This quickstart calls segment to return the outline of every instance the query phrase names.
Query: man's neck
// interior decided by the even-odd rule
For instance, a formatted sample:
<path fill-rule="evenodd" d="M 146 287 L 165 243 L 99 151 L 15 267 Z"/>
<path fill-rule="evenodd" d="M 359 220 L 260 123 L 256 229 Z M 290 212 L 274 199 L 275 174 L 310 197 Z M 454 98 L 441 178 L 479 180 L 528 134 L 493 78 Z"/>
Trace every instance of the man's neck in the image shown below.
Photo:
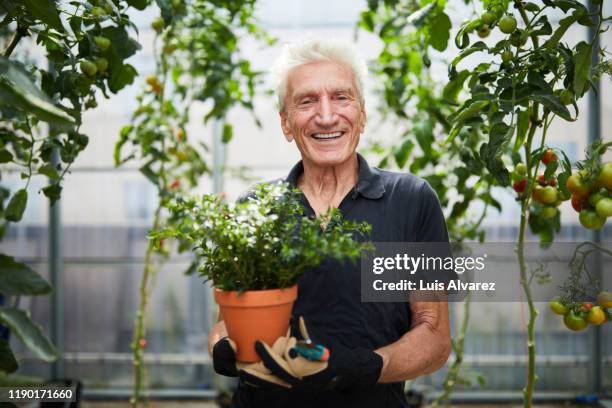
<path fill-rule="evenodd" d="M 303 191 L 314 210 L 317 215 L 324 213 L 330 208 L 337 208 L 342 200 L 346 195 L 355 185 L 358 179 L 358 170 L 359 166 L 356 153 L 349 160 L 335 166 L 328 166 L 324 167 L 318 166 L 305 160 L 303 161 L 304 171 L 298 180 L 298 187 Z"/>

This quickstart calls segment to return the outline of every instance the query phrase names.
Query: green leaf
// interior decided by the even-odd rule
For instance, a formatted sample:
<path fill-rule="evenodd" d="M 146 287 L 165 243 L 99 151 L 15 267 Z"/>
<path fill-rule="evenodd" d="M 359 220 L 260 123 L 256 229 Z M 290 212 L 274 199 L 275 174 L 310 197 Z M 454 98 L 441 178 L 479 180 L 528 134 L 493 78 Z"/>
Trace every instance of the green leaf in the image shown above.
<path fill-rule="evenodd" d="M 14 194 L 9 203 L 5 211 L 5 217 L 8 221 L 17 222 L 21 220 L 26 207 L 28 195 L 26 189 L 20 189 Z"/>
<path fill-rule="evenodd" d="M 225 124 L 224 124 L 222 136 L 222 141 L 223 143 L 227 143 L 232 139 L 233 135 L 233 127 L 231 124 L 227 123 Z"/>
<path fill-rule="evenodd" d="M 394 151 L 394 157 L 397 165 L 400 169 L 404 167 L 407 161 L 414 146 L 414 141 L 408 139 L 403 142 L 401 146 Z"/>
<path fill-rule="evenodd" d="M 552 112 L 564 119 L 568 121 L 572 121 L 574 120 L 566 106 L 562 104 L 557 96 L 552 93 L 538 90 L 535 90 L 528 98 L 534 101 L 540 103 L 546 107 Z"/>
<path fill-rule="evenodd" d="M 0 371 L 4 371 L 6 373 L 12 373 L 16 371 L 19 366 L 11 349 L 9 343 L 4 340 L 5 339 L 0 338 Z"/>
<path fill-rule="evenodd" d="M 525 139 L 528 128 L 529 122 L 529 117 L 530 113 L 528 109 L 523 111 L 520 111 L 517 115 L 517 123 L 516 127 L 517 129 L 517 133 L 514 146 L 513 151 L 516 152 L 520 149 Z"/>
<path fill-rule="evenodd" d="M 60 199 L 62 188 L 58 183 L 54 183 L 42 189 L 44 195 L 49 198 L 50 201 L 52 205 L 54 205 L 56 201 Z"/>
<path fill-rule="evenodd" d="M 580 14 L 576 12 L 569 16 L 564 18 L 559 21 L 559 26 L 549 38 L 544 45 L 544 46 L 548 48 L 552 48 L 556 47 L 558 43 L 570 26 L 580 18 Z"/>
<path fill-rule="evenodd" d="M 159 184 L 158 175 L 151 169 L 150 164 L 145 164 L 147 165 L 142 166 L 139 170 L 148 180 L 156 186 L 160 185 Z"/>
<path fill-rule="evenodd" d="M 47 362 L 54 362 L 59 356 L 58 352 L 42 331 L 41 327 L 32 321 L 28 312 L 14 308 L 0 308 L 0 321 L 4 324 L 39 358 Z"/>
<path fill-rule="evenodd" d="M 30 15 L 62 33 L 64 30 L 55 1 L 47 0 L 22 0 L 23 4 Z"/>
<path fill-rule="evenodd" d="M 0 152 L 0 163 L 7 163 L 13 160 L 13 156 L 9 151 L 5 149 L 1 149 Z"/>
<path fill-rule="evenodd" d="M 113 47 L 108 48 L 122 60 L 129 58 L 141 49 L 141 45 L 134 39 L 130 37 L 124 27 L 109 26 L 102 30 L 102 35 L 109 39 Z"/>
<path fill-rule="evenodd" d="M 437 2 L 433 2 L 423 7 L 411 14 L 406 18 L 406 25 L 412 25 L 418 27 L 423 24 L 425 19 L 437 5 Z"/>
<path fill-rule="evenodd" d="M 457 123 L 460 123 L 481 113 L 483 109 L 489 105 L 489 101 L 483 100 L 471 102 L 468 106 L 456 112 L 449 117 L 449 121 Z"/>
<path fill-rule="evenodd" d="M 7 295 L 24 295 L 28 296 L 39 295 L 43 295 L 51 293 L 54 288 L 36 272 L 28 266 L 22 263 L 18 262 L 11 256 L 0 254 L 0 293 Z"/>
<path fill-rule="evenodd" d="M 452 26 L 451 21 L 448 15 L 444 12 L 440 12 L 433 18 L 430 24 L 430 43 L 433 48 L 439 51 L 442 51 L 446 50 L 450 36 L 450 30 Z"/>
<path fill-rule="evenodd" d="M 139 10 L 144 10 L 149 4 L 149 0 L 127 0 L 127 4 Z"/>
<path fill-rule="evenodd" d="M 129 64 L 121 65 L 119 67 L 111 69 L 108 82 L 109 88 L 111 92 L 116 93 L 124 87 L 133 83 L 134 79 L 138 74 L 136 70 L 133 66 Z"/>
<path fill-rule="evenodd" d="M 443 90 L 443 98 L 449 101 L 456 102 L 459 94 L 462 89 L 466 79 L 470 76 L 471 72 L 467 70 L 462 70 L 450 81 L 446 84 Z"/>
<path fill-rule="evenodd" d="M 59 174 L 54 166 L 48 163 L 42 166 L 38 169 L 38 173 L 46 176 L 55 181 L 59 180 L 60 178 Z"/>
<path fill-rule="evenodd" d="M 484 50 L 488 50 L 488 49 L 487 45 L 483 42 L 482 41 L 478 41 L 468 48 L 460 52 L 451 62 L 451 66 L 456 66 L 461 60 L 470 55 L 476 52 L 482 51 Z"/>
<path fill-rule="evenodd" d="M 585 91 L 585 86 L 590 78 L 591 66 L 592 49 L 591 45 L 583 41 L 576 45 L 576 54 L 574 58 L 575 64 L 574 78 L 573 82 L 574 92 L 577 96 L 581 96 Z"/>
<path fill-rule="evenodd" d="M 16 109 L 28 113 L 32 113 L 39 119 L 58 126 L 71 127 L 75 124 L 75 120 L 61 109 L 55 106 L 49 97 L 38 88 L 32 80 L 28 72 L 20 65 L 0 55 L 0 107 L 5 106 L 12 109 Z"/>

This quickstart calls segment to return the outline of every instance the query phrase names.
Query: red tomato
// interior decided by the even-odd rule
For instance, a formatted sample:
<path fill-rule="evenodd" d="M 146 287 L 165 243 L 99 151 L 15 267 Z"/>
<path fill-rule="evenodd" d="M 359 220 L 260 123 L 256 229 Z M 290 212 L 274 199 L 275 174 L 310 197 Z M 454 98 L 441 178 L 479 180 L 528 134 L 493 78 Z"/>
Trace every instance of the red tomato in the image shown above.
<path fill-rule="evenodd" d="M 523 179 L 514 183 L 513 184 L 513 189 L 518 193 L 523 193 L 525 190 L 527 183 L 527 179 Z"/>
<path fill-rule="evenodd" d="M 541 160 L 544 165 L 548 165 L 551 161 L 556 161 L 559 159 L 558 158 L 552 149 L 548 149 L 544 154 L 541 159 Z"/>

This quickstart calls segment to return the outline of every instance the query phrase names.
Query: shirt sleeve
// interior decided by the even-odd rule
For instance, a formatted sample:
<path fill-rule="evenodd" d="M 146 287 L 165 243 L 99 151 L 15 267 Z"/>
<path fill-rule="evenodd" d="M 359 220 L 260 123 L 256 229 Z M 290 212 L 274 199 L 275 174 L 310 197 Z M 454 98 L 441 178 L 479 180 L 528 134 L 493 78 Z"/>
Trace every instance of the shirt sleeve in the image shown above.
<path fill-rule="evenodd" d="M 419 226 L 416 239 L 420 242 L 449 242 L 449 238 L 446 224 L 441 206 L 435 192 L 428 183 L 424 182 L 420 189 L 421 204 L 419 211 Z"/>

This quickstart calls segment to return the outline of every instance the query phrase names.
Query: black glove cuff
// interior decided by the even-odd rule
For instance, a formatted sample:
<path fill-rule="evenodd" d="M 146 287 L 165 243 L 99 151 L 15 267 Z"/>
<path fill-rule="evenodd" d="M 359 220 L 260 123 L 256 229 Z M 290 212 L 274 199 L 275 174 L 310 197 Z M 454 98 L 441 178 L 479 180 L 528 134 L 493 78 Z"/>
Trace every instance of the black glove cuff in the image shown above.
<path fill-rule="evenodd" d="M 214 371 L 219 374 L 231 377 L 237 377 L 238 373 L 236 365 L 236 355 L 227 337 L 225 337 L 218 341 L 213 347 L 212 355 Z"/>
<path fill-rule="evenodd" d="M 372 387 L 377 384 L 379 378 L 382 370 L 383 362 L 382 356 L 371 350 L 360 348 L 346 350 L 336 354 L 336 359 L 334 359 L 334 352 L 331 353 L 330 366 L 334 367 L 338 376 L 334 380 L 335 388 L 339 389 L 356 388 L 367 388 Z"/>

